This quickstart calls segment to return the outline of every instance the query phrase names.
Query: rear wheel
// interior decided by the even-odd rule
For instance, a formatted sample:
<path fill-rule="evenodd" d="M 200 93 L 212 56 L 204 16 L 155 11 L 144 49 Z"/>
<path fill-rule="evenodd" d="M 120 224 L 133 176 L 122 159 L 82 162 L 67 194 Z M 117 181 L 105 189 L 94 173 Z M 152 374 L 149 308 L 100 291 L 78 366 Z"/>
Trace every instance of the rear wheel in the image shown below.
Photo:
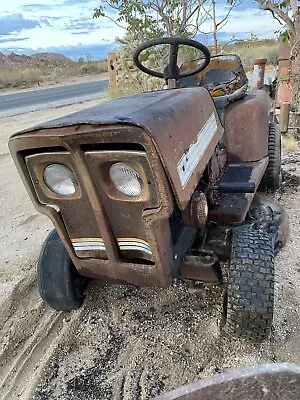
<path fill-rule="evenodd" d="M 41 296 L 47 305 L 57 310 L 71 310 L 79 308 L 82 304 L 84 299 L 84 292 L 89 280 L 89 279 L 80 275 L 76 269 L 69 255 L 64 247 L 56 230 L 51 230 L 42 247 L 37 267 L 37 276 L 38 288 Z"/>
<path fill-rule="evenodd" d="M 268 150 L 269 160 L 268 165 L 263 177 L 260 185 L 262 189 L 272 191 L 276 191 L 280 186 L 282 182 L 281 167 L 281 133 L 278 124 L 274 123 L 270 123 L 269 127 Z"/>
<path fill-rule="evenodd" d="M 274 296 L 274 246 L 272 237 L 267 233 L 260 230 L 251 230 L 251 228 L 244 227 L 233 231 L 231 258 L 228 275 L 228 286 L 226 298 L 224 303 L 225 323 L 224 330 L 231 335 L 238 338 L 243 338 L 258 341 L 264 340 L 269 334 L 273 318 Z"/>

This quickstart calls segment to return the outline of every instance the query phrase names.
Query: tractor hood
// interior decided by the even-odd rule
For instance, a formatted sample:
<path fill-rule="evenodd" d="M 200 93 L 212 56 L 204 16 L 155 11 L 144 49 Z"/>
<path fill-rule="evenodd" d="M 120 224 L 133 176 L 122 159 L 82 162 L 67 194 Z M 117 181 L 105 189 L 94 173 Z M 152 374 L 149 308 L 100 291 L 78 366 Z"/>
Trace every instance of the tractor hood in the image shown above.
<path fill-rule="evenodd" d="M 127 125 L 139 127 L 150 137 L 158 153 L 174 192 L 178 204 L 181 209 L 185 208 L 193 193 L 218 141 L 224 132 L 212 99 L 208 91 L 203 88 L 186 88 L 145 93 L 113 100 L 42 124 L 16 134 L 11 138 L 11 142 L 28 135 L 32 137 L 36 135 L 40 137 L 45 130 L 61 128 L 65 131 L 67 127 L 88 125 L 97 126 Z M 73 128 L 72 134 L 77 135 Z"/>

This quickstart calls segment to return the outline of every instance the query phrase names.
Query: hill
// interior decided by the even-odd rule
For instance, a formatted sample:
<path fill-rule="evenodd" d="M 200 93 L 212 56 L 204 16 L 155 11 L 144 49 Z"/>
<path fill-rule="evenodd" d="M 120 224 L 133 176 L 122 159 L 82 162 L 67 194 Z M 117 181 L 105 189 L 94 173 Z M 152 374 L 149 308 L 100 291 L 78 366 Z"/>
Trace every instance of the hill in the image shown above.
<path fill-rule="evenodd" d="M 78 61 L 73 61 L 64 55 L 53 53 L 37 53 L 30 56 L 13 53 L 6 55 L 0 52 L 0 89 L 11 88 L 25 88 L 46 83 L 57 83 L 73 77 L 79 77 L 87 75 L 97 75 L 107 71 L 107 60 L 93 61 L 85 61 L 81 59 Z"/>

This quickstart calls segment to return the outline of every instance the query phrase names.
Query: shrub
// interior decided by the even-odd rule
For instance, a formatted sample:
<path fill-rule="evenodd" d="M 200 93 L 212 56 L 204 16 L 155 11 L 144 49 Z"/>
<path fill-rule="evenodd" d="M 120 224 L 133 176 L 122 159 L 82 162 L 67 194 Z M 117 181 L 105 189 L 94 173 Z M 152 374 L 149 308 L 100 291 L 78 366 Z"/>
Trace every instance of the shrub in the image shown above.
<path fill-rule="evenodd" d="M 38 84 L 44 80 L 44 78 L 41 72 L 38 68 L 26 68 L 21 70 L 13 69 L 8 69 L 0 70 L 0 88 L 10 88 L 30 87 L 34 85 Z"/>

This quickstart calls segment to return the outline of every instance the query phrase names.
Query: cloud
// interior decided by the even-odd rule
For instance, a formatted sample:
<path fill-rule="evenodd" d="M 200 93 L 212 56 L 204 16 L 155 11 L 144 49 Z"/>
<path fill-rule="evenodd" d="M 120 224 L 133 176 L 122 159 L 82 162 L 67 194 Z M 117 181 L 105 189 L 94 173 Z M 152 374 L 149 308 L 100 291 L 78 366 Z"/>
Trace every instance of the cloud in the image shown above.
<path fill-rule="evenodd" d="M 23 5 L 19 8 L 23 11 L 47 11 L 52 8 L 57 8 L 57 5 L 54 5 L 52 6 L 48 4 L 32 3 L 34 4 L 29 4 Z"/>
<path fill-rule="evenodd" d="M 14 38 L 16 39 L 12 38 L 4 39 L 0 38 L 0 43 L 15 42 L 28 40 L 30 38 L 26 37 L 22 37 L 20 38 Z"/>
<path fill-rule="evenodd" d="M 40 27 L 40 22 L 36 20 L 26 19 L 25 19 L 21 13 L 17 13 L 13 14 L 7 15 L 3 17 L 0 17 L 0 35 L 7 35 L 14 34 L 23 30 L 38 27 Z"/>
<path fill-rule="evenodd" d="M 66 5 L 73 5 L 71 6 L 78 4 L 82 5 L 81 4 L 83 3 L 82 0 L 63 0 L 63 4 Z M 84 2 L 86 3 L 85 4 L 91 3 L 95 3 L 95 1 L 93 0 L 88 0 Z"/>
<path fill-rule="evenodd" d="M 66 24 L 64 29 L 71 30 L 91 30 L 98 29 L 99 27 L 99 25 L 91 21 L 90 19 L 86 18 L 82 18 L 82 19 L 78 20 L 80 19 L 69 20 L 71 21 L 67 24 Z"/>
<path fill-rule="evenodd" d="M 95 30 L 111 28 L 112 24 L 110 21 L 106 20 L 100 22 L 99 20 L 91 20 L 91 18 L 82 18 L 80 19 L 73 19 L 64 25 L 64 30 L 68 30 L 73 31 L 72 34 L 77 34 L 78 32 L 76 31 L 84 31 L 88 33 Z"/>
<path fill-rule="evenodd" d="M 90 32 L 90 30 L 81 30 L 77 31 L 71 32 L 71 35 L 88 35 Z"/>
<path fill-rule="evenodd" d="M 40 19 L 40 23 L 48 26 L 52 26 L 51 25 L 47 17 L 43 17 L 41 18 Z"/>

